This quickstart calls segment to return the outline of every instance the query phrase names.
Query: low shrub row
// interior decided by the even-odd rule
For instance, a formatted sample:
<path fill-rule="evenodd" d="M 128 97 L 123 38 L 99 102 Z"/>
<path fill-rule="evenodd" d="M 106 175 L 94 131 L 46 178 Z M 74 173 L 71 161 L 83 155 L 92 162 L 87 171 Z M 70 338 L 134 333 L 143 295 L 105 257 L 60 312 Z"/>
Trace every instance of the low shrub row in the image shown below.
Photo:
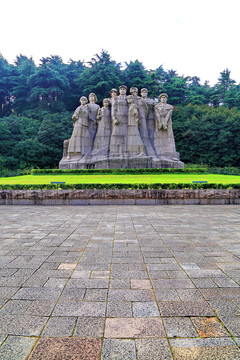
<path fill-rule="evenodd" d="M 88 183 L 84 184 L 41 184 L 15 184 L 13 185 L 5 184 L 0 185 L 0 190 L 49 190 L 54 189 L 58 190 L 79 189 L 177 189 L 175 190 L 182 189 L 240 189 L 240 184 L 230 184 L 208 183 L 178 183 L 180 184 L 172 183 L 155 183 L 151 184 L 147 183 L 127 184 L 118 183 L 110 184 L 93 184 Z"/>
<path fill-rule="evenodd" d="M 69 170 L 57 169 L 32 169 L 31 172 L 32 175 L 52 175 L 65 174 L 63 175 L 72 174 L 77 174 L 81 175 L 92 174 L 116 174 L 120 175 L 131 174 L 151 174 L 174 173 L 206 173 L 208 168 L 189 168 L 185 169 L 173 168 L 137 168 L 135 169 L 73 169 Z"/>

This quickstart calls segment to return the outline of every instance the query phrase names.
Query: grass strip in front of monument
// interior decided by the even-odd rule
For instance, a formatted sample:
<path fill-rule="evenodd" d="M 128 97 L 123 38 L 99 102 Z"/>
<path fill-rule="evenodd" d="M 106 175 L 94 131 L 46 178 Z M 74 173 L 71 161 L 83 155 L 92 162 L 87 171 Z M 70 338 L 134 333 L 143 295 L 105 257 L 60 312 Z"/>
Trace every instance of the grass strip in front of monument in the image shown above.
<path fill-rule="evenodd" d="M 119 175 L 104 174 L 80 175 L 40 175 L 36 176 L 32 175 L 28 175 L 4 178 L 0 178 L 0 189 L 9 189 L 13 188 L 24 189 L 39 189 L 43 188 L 48 189 L 89 189 L 93 188 L 102 189 L 135 189 L 139 188 L 144 189 L 162 189 L 178 189 L 184 188 L 193 189 L 222 188 L 240 188 L 240 177 L 232 175 L 204 174 L 188 173 L 190 174 L 140 174 L 142 175 L 125 174 L 125 176 Z M 192 183 L 195 181 L 200 182 L 205 181 L 208 183 Z M 51 184 L 51 182 L 61 183 L 63 184 Z"/>

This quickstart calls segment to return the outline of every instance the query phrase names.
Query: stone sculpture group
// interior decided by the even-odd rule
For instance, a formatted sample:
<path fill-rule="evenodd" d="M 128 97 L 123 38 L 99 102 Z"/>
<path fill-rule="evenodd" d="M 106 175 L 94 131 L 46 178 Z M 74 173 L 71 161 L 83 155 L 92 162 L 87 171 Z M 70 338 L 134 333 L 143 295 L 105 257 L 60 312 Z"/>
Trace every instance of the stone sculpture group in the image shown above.
<path fill-rule="evenodd" d="M 164 93 L 160 94 L 158 102 L 148 97 L 148 90 L 145 88 L 141 89 L 141 97 L 138 96 L 138 89 L 135 87 L 130 88 L 130 95 L 127 96 L 127 88 L 124 84 L 119 87 L 119 96 L 116 89 L 110 90 L 110 98 L 104 99 L 102 109 L 97 103 L 97 98 L 94 93 L 90 93 L 89 100 L 83 95 L 80 99 L 80 105 L 75 111 L 72 117 L 73 123 L 73 132 L 71 138 L 64 141 L 63 157 L 58 166 L 62 169 L 99 168 L 161 168 L 165 167 L 176 168 L 183 168 L 184 164 L 180 160 L 179 154 L 176 150 L 174 137 L 172 127 L 172 118 L 173 106 L 167 103 L 168 95 Z"/>

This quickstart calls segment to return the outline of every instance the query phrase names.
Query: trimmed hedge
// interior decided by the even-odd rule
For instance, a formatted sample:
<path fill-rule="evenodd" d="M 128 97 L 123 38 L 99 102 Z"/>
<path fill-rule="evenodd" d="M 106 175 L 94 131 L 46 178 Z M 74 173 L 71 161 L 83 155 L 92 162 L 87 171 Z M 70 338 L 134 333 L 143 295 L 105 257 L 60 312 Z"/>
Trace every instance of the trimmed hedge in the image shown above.
<path fill-rule="evenodd" d="M 150 174 L 173 173 L 206 173 L 208 168 L 189 168 L 185 169 L 177 168 L 137 168 L 135 169 L 69 169 L 64 170 L 62 169 L 32 169 L 31 172 L 32 175 L 55 175 L 62 174 L 66 175 L 69 174 L 77 174 L 81 175 L 92 174 L 116 174 L 120 175 L 131 174 Z"/>
<path fill-rule="evenodd" d="M 0 185 L 0 190 L 49 190 L 54 189 L 58 190 L 79 189 L 132 189 L 177 189 L 175 190 L 184 189 L 240 189 L 240 184 L 230 184 L 208 183 L 181 183 L 177 184 L 173 183 L 157 183 L 149 184 L 147 183 L 129 184 L 116 183 L 112 184 L 93 184 L 89 183 L 87 184 L 40 184 L 15 184 L 13 185 L 5 184 Z"/>

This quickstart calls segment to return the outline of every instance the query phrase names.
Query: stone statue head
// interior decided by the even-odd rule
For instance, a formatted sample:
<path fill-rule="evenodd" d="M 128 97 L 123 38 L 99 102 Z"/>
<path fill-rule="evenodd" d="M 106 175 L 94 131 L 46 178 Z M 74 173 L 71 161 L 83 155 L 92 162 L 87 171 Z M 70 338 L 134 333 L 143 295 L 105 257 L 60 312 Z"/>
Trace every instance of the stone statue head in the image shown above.
<path fill-rule="evenodd" d="M 116 97 L 118 94 L 117 89 L 113 88 L 114 89 L 111 89 L 110 93 L 111 97 Z"/>
<path fill-rule="evenodd" d="M 122 84 L 119 88 L 120 95 L 126 95 L 127 90 L 127 86 L 123 85 Z"/>
<path fill-rule="evenodd" d="M 167 102 L 168 96 L 166 93 L 161 93 L 159 96 L 160 102 L 165 103 Z"/>
<path fill-rule="evenodd" d="M 105 98 L 103 101 L 103 106 L 105 107 L 109 107 L 110 106 L 110 102 L 109 99 Z"/>
<path fill-rule="evenodd" d="M 87 97 L 83 96 L 82 96 L 79 101 L 80 101 L 81 106 L 82 105 L 85 105 L 89 102 L 88 101 Z"/>
<path fill-rule="evenodd" d="M 148 94 L 148 90 L 146 88 L 142 88 L 141 91 L 141 96 L 144 98 L 146 98 Z"/>
<path fill-rule="evenodd" d="M 129 104 L 133 103 L 133 95 L 128 95 L 127 98 L 128 105 Z"/>
<path fill-rule="evenodd" d="M 88 99 L 89 97 L 89 101 L 90 103 L 93 102 L 91 103 L 95 102 L 94 103 L 98 102 L 98 100 L 95 94 L 94 93 L 90 93 Z"/>
<path fill-rule="evenodd" d="M 130 91 L 131 94 L 136 96 L 138 93 L 138 88 L 136 87 L 132 87 L 131 86 Z"/>

